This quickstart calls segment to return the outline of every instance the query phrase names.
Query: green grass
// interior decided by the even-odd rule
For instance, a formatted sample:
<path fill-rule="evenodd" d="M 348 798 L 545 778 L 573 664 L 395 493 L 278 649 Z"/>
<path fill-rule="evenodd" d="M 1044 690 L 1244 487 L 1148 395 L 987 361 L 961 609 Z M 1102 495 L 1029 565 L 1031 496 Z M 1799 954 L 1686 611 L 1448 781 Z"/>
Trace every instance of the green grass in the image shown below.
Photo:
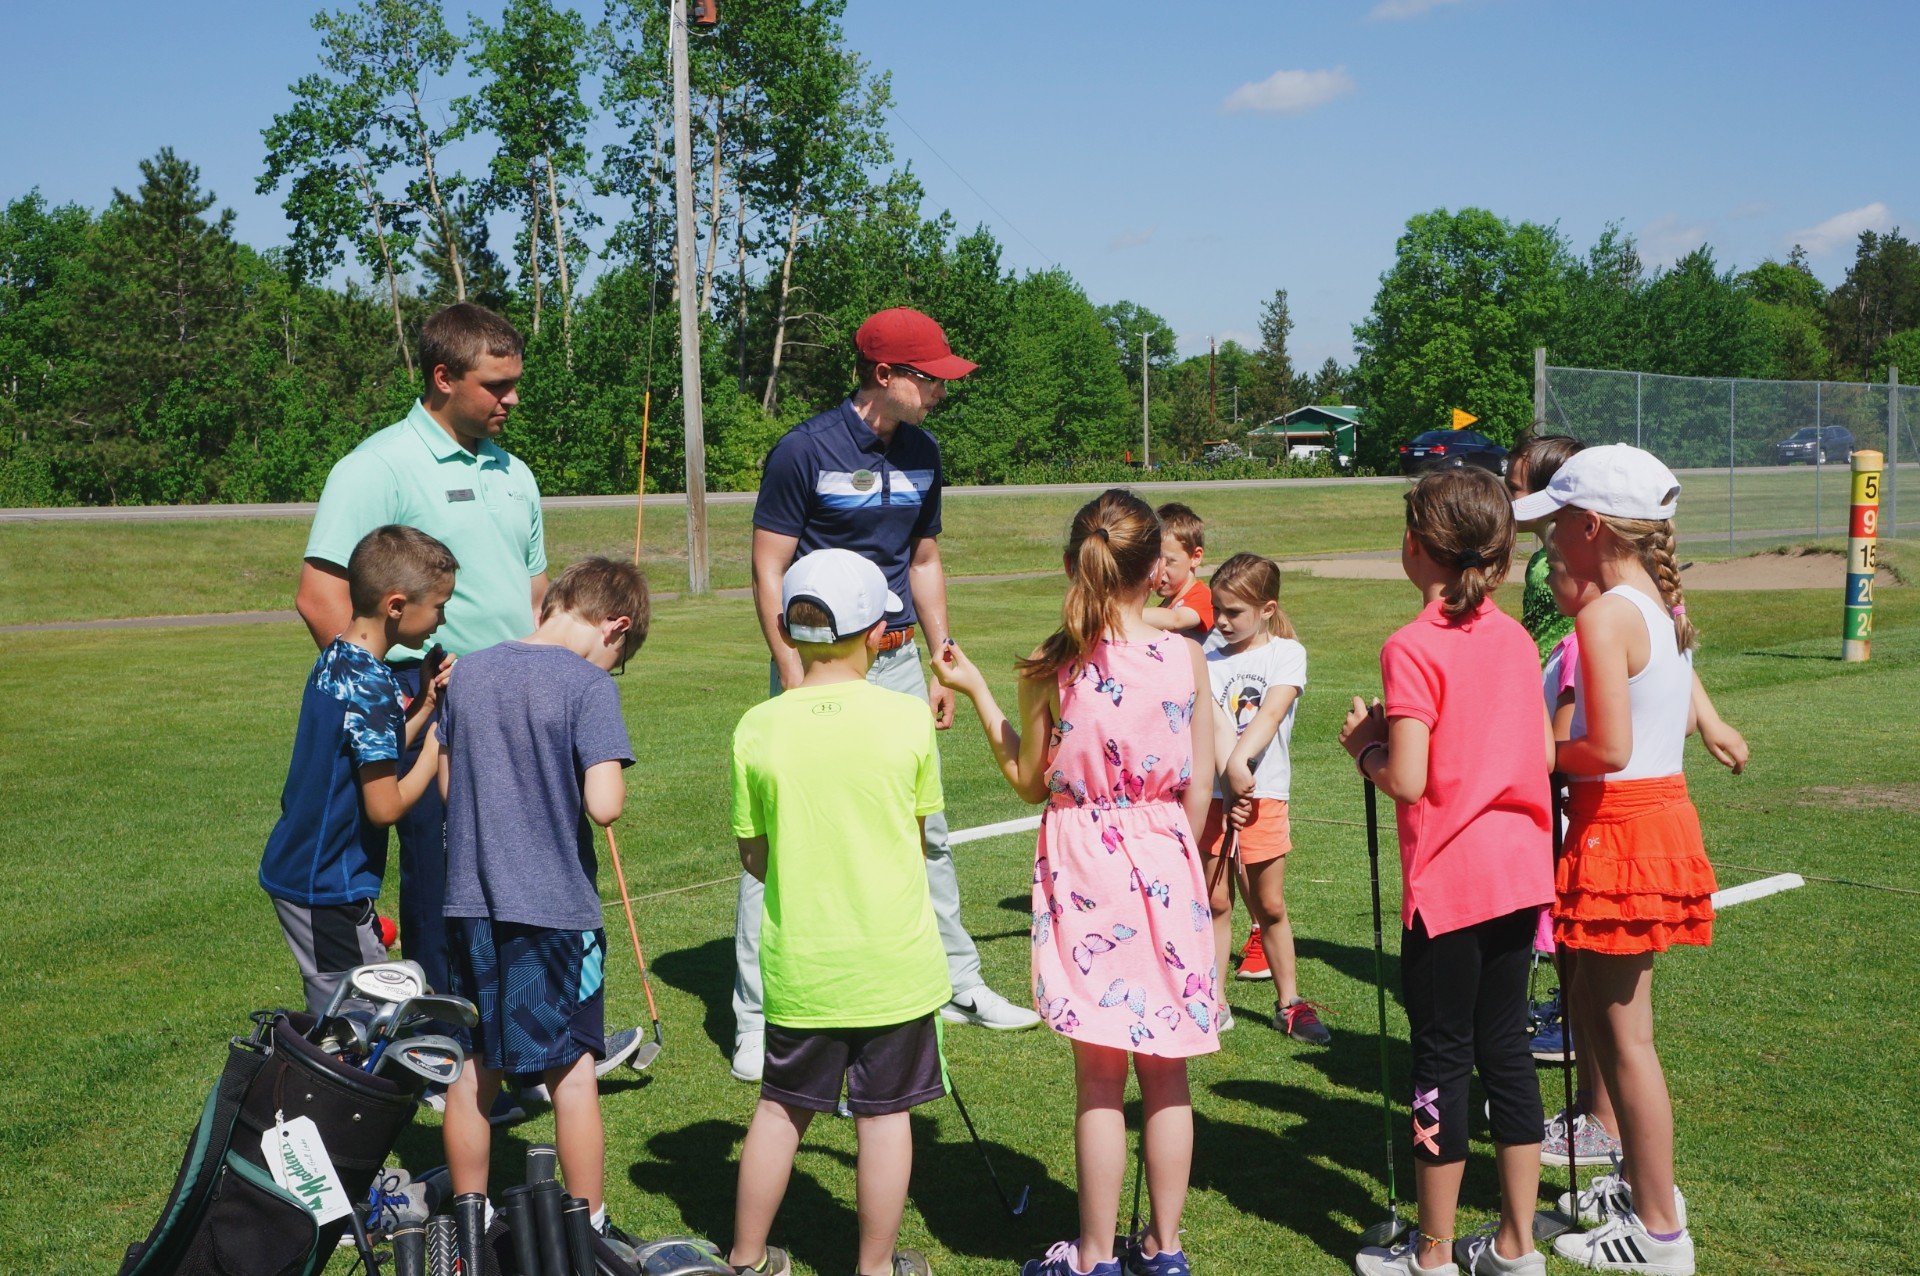
<path fill-rule="evenodd" d="M 298 1002 L 298 979 L 253 872 L 273 819 L 310 646 L 285 627 L 0 635 L 0 1005 L 0 1061 L 14 1097 L 0 1116 L 0 1272 L 99 1271 L 152 1224 L 225 1045 L 252 1008 Z M 1692 750 L 1692 783 L 1715 861 L 1890 886 L 1908 894 L 1820 882 L 1726 912 L 1711 950 L 1676 953 L 1660 964 L 1659 1035 L 1679 1118 L 1679 1167 L 1702 1250 L 1701 1272 L 1901 1270 L 1916 1199 L 1911 1131 L 1920 1127 L 1907 1008 L 1920 977 L 1912 917 L 1920 879 L 1920 770 L 1909 739 L 1920 688 L 1920 590 L 1882 591 L 1872 663 L 1839 663 L 1836 607 L 1824 592 L 1699 594 L 1688 603 L 1708 638 L 1700 666 L 1724 713 L 1753 744 L 1753 767 L 1735 779 Z M 1343 1271 L 1356 1230 L 1383 1215 L 1366 867 L 1357 780 L 1332 739 L 1344 697 L 1376 689 L 1379 641 L 1414 611 L 1407 585 L 1291 577 L 1286 601 L 1314 661 L 1295 738 L 1297 857 L 1289 883 L 1307 993 L 1328 1006 L 1336 1044 L 1321 1053 L 1294 1047 L 1260 1024 L 1266 985 L 1230 986 L 1242 1027 L 1192 1069 L 1198 1134 L 1186 1243 L 1209 1270 Z M 638 902 L 668 1040 L 651 1082 L 614 1081 L 605 1100 L 613 1215 L 636 1232 L 729 1233 L 735 1159 L 754 1092 L 726 1077 L 733 890 L 725 883 Z M 722 758 L 736 716 L 764 693 L 764 654 L 744 601 L 668 602 L 622 689 L 638 755 L 620 842 L 636 896 L 707 882 L 734 872 Z M 957 1030 L 948 1037 L 951 1065 L 1004 1179 L 1034 1185 L 1027 1220 L 1002 1218 L 951 1104 L 933 1104 L 915 1116 L 917 1163 L 904 1238 L 946 1272 L 999 1272 L 1073 1229 L 1071 1058 L 1057 1038 Z M 823 1119 L 811 1132 L 775 1236 L 815 1272 L 848 1271 L 854 1234 L 851 1124 Z M 1017 996 L 1027 977 L 1025 908 L 1032 837 L 1016 835 L 959 847 L 965 914 L 994 985 Z M 984 665 L 1003 669 L 1053 623 L 1058 586 L 1039 579 L 955 587 L 954 628 Z M 995 775 L 968 719 L 944 740 L 950 816 L 957 829 L 1025 813 Z M 954 529 L 956 570 L 1046 569 L 1054 531 L 1003 522 Z M 1358 517 L 1273 535 L 1254 501 L 1220 518 L 1222 549 L 1303 536 L 1379 541 Z M 1464 1197 L 1467 1225 L 1491 1216 L 1491 1149 L 1476 1143 Z M 615 953 L 610 1018 L 643 1021 L 645 1004 L 628 960 Z M 439 1162 L 437 1118 L 424 1113 L 401 1139 L 398 1156 L 415 1167 Z M 541 1115 L 496 1139 L 501 1182 L 552 1123 Z M 66 551 L 105 564 L 126 527 L 95 527 Z M 1405 1019 L 1391 1006 L 1392 1067 L 1405 1078 Z M 202 569 L 180 566 L 166 596 L 194 596 Z M 32 593 L 39 580 L 8 565 L 6 598 Z"/>
<path fill-rule="evenodd" d="M 97 524 L 52 522 L 0 524 L 0 580 L 32 582 L 0 597 L 0 625 L 107 618 L 290 609 L 310 520 L 275 518 Z M 1242 548 L 1282 558 L 1395 547 L 1402 488 L 1386 485 L 1249 489 L 1214 485 L 1148 492 L 1155 503 L 1179 499 L 1194 505 L 1207 519 L 1211 562 Z M 941 545 L 951 573 L 979 575 L 1045 570 L 1054 562 L 1064 529 L 1083 494 L 949 496 Z M 1748 539 L 1760 528 L 1790 529 L 1777 542 L 1798 542 L 1814 526 L 1813 471 L 1741 476 L 1738 484 L 1737 553 L 1748 553 L 1777 541 Z M 587 554 L 632 555 L 634 524 L 632 509 L 566 509 L 547 513 L 549 560 L 558 567 Z M 1727 555 L 1725 476 L 1691 476 L 1680 525 L 1687 557 L 1705 559 Z M 710 575 L 717 590 L 747 586 L 751 506 L 732 503 L 709 507 Z M 687 578 L 685 517 L 679 509 L 655 509 L 648 514 L 644 562 L 657 589 L 679 590 Z M 1845 536 L 1846 477 L 1837 466 L 1825 470 L 1821 525 L 1827 536 Z"/>

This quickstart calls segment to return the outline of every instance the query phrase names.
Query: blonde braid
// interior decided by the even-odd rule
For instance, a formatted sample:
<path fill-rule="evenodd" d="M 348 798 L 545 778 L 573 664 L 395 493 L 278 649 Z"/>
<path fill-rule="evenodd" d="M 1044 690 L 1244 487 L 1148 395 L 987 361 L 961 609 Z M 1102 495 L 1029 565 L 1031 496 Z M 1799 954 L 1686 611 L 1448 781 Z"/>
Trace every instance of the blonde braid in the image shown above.
<path fill-rule="evenodd" d="M 1672 613 L 1677 647 L 1682 653 L 1691 649 L 1698 643 L 1698 632 L 1687 616 L 1680 572 L 1675 553 L 1675 535 L 1672 520 L 1661 520 L 1640 540 L 1638 548 L 1643 562 L 1659 589 L 1663 601 Z"/>

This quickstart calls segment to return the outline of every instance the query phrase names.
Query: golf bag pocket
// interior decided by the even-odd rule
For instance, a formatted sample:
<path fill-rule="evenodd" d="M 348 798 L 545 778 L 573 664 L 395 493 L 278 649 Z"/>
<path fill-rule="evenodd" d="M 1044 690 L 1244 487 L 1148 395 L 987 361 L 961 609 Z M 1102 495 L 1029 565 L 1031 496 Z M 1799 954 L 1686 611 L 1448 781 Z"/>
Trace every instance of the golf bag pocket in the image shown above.
<path fill-rule="evenodd" d="M 181 1264 L 181 1270 L 231 1276 L 312 1276 L 323 1268 L 334 1246 L 319 1247 L 321 1229 L 304 1203 L 276 1183 L 269 1172 L 245 1158 L 236 1150 L 230 1150 L 214 1184 L 204 1224 L 198 1231 Z"/>

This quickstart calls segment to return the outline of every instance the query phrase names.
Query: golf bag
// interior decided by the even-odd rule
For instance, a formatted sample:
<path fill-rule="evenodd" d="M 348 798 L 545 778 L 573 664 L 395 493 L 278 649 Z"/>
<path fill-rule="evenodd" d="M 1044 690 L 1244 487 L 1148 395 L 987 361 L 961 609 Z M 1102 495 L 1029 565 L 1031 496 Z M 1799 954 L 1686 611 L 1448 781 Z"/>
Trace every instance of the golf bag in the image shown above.
<path fill-rule="evenodd" d="M 190 1136 L 173 1189 L 159 1219 L 146 1239 L 128 1248 L 119 1276 L 316 1276 L 327 1264 L 350 1221 L 343 1217 L 321 1225 L 300 1198 L 280 1187 L 265 1164 L 261 1140 L 279 1119 L 311 1118 L 350 1202 L 360 1203 L 415 1109 L 419 1081 L 409 1075 L 371 1075 L 331 1057 L 305 1038 L 314 1021 L 309 1015 L 283 1011 L 255 1012 L 253 1034 L 230 1039 L 228 1061 Z"/>

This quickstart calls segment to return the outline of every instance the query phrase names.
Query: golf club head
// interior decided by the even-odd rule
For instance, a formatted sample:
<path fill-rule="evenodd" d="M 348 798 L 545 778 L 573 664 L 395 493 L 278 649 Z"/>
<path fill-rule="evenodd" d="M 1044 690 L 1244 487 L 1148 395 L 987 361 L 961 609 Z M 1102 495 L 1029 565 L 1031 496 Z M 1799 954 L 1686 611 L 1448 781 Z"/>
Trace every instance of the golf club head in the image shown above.
<path fill-rule="evenodd" d="M 393 1022 L 397 1028 L 424 1020 L 436 1020 L 453 1023 L 469 1028 L 478 1026 L 478 1011 L 472 1002 L 460 997 L 440 994 L 424 993 L 409 998 L 396 1009 Z"/>
<path fill-rule="evenodd" d="M 652 1065 L 658 1058 L 663 1048 L 656 1023 L 654 1037 L 641 1043 L 627 1062 L 627 1066 L 633 1071 L 643 1071 Z"/>
<path fill-rule="evenodd" d="M 1397 1206 L 1392 1206 L 1389 1219 L 1366 1228 L 1360 1235 L 1360 1246 L 1388 1248 L 1402 1240 L 1412 1228 L 1412 1223 L 1399 1217 Z"/>
<path fill-rule="evenodd" d="M 1010 1214 L 1016 1217 L 1023 1215 L 1027 1209 L 1030 1193 L 1030 1185 L 1023 1184 L 1009 1208 Z"/>
<path fill-rule="evenodd" d="M 1575 1230 L 1573 1220 L 1567 1215 L 1556 1209 L 1543 1209 L 1536 1211 L 1533 1221 L 1532 1230 L 1535 1241 L 1543 1243 L 1549 1242 L 1560 1236 Z"/>
<path fill-rule="evenodd" d="M 409 962 L 395 961 L 357 967 L 349 972 L 344 984 L 353 994 L 378 1003 L 396 1003 L 420 996 L 426 992 L 426 985 L 417 965 Z"/>
<path fill-rule="evenodd" d="M 372 1026 L 376 1013 L 370 1008 L 349 1007 L 329 1021 L 323 1041 L 330 1035 L 338 1045 L 338 1053 L 354 1060 L 363 1060 L 372 1048 Z"/>
<path fill-rule="evenodd" d="M 464 1048 L 450 1038 L 435 1033 L 402 1039 L 394 1043 L 373 1066 L 372 1071 L 376 1076 L 388 1064 L 395 1064 L 437 1085 L 450 1085 L 459 1078 L 465 1062 Z"/>

